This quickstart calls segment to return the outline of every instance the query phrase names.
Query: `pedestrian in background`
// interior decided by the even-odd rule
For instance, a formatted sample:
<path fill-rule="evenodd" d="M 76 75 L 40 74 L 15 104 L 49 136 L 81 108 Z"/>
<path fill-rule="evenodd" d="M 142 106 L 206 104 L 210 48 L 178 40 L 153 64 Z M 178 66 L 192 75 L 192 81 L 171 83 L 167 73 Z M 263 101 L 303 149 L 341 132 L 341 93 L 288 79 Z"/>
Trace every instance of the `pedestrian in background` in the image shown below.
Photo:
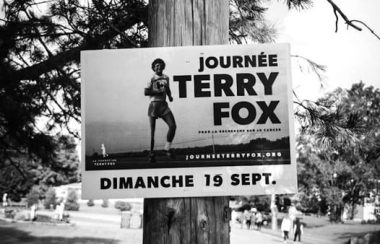
<path fill-rule="evenodd" d="M 255 208 L 252 212 L 251 217 L 251 225 L 254 230 L 257 228 L 256 223 L 256 212 Z"/>
<path fill-rule="evenodd" d="M 300 218 L 296 218 L 293 228 L 294 232 L 294 240 L 293 240 L 295 243 L 298 236 L 298 242 L 301 242 L 301 235 L 303 232 L 303 225 L 300 220 Z"/>
<path fill-rule="evenodd" d="M 289 238 L 289 232 L 291 231 L 292 225 L 292 221 L 290 217 L 288 216 L 290 215 L 286 215 L 283 219 L 281 225 L 281 230 L 283 235 L 284 243 L 289 243 L 287 242 Z"/>
<path fill-rule="evenodd" d="M 256 214 L 256 222 L 257 230 L 260 231 L 261 229 L 261 228 L 263 221 L 263 216 L 261 212 L 259 210 Z"/>
<path fill-rule="evenodd" d="M 252 214 L 250 210 L 245 210 L 244 213 L 244 218 L 247 229 L 249 230 L 251 226 L 251 216 Z"/>
<path fill-rule="evenodd" d="M 8 206 L 8 204 L 7 193 L 4 193 L 3 196 L 2 200 L 3 202 L 3 206 L 4 208 Z"/>
<path fill-rule="evenodd" d="M 243 229 L 244 223 L 245 222 L 244 218 L 244 214 L 245 213 L 241 212 L 239 214 L 238 220 L 241 226 L 241 229 Z"/>

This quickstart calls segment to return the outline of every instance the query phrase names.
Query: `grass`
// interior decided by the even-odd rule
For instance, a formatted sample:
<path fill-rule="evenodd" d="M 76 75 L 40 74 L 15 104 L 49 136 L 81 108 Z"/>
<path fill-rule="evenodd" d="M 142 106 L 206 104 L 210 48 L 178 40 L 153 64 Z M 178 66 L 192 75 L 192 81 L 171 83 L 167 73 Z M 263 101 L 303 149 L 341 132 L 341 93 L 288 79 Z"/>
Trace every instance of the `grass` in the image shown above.
<path fill-rule="evenodd" d="M 303 243 L 313 244 L 317 244 L 321 243 L 326 244 L 341 244 L 346 243 L 353 237 L 362 237 L 368 233 L 380 233 L 380 224 L 362 224 L 358 222 L 351 221 L 347 221 L 344 223 L 331 223 L 327 216 L 315 217 L 317 216 L 302 216 L 301 221 L 304 225 Z M 280 235 L 280 228 L 283 215 L 279 214 L 278 219 L 278 230 L 274 231 L 270 230 L 270 226 L 264 229 L 267 233 L 274 235 Z"/>
<path fill-rule="evenodd" d="M 13 223 L 5 222 L 0 220 L 0 228 L 1 244 L 16 244 L 20 243 L 37 244 L 70 244 L 74 243 L 87 244 L 102 244 L 100 243 L 109 244 L 124 243 L 128 244 L 141 243 L 141 231 L 137 230 L 106 228 L 96 228 L 96 225 L 90 226 L 57 225 L 52 225 L 33 223 Z"/>

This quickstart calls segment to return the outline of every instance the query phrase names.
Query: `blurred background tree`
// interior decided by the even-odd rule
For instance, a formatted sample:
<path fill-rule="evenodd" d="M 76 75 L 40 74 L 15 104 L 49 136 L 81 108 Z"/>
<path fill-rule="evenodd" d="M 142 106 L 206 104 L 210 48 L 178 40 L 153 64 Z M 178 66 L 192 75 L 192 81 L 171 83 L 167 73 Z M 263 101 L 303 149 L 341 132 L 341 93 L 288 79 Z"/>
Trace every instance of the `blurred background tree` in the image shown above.
<path fill-rule="evenodd" d="M 341 206 L 347 205 L 351 206 L 351 219 L 354 215 L 356 204 L 361 204 L 366 196 L 377 189 L 377 179 L 379 179 L 380 147 L 380 96 L 380 90 L 366 85 L 361 82 L 353 85 L 350 89 L 339 89 L 327 94 L 316 102 L 305 101 L 301 106 L 307 103 L 307 109 L 303 108 L 297 112 L 301 122 L 301 132 L 297 140 L 298 164 L 298 180 L 301 192 L 306 192 L 308 196 L 319 196 L 321 201 L 325 200 L 328 204 Z M 337 213 L 338 221 L 342 213 Z M 338 211 L 343 211 L 342 207 Z"/>
<path fill-rule="evenodd" d="M 75 211 L 79 211 L 80 206 L 78 202 L 78 196 L 77 192 L 73 189 L 69 189 L 69 190 L 66 201 L 64 207 L 65 210 Z"/>

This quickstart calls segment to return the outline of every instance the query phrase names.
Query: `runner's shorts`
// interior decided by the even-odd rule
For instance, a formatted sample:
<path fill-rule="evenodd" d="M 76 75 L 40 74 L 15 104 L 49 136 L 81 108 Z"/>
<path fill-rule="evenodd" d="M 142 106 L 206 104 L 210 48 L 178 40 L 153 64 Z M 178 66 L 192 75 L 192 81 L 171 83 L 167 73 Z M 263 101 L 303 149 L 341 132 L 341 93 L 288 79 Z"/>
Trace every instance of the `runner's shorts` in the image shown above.
<path fill-rule="evenodd" d="M 158 117 L 162 117 L 167 114 L 171 111 L 166 101 L 152 101 L 149 106 L 148 111 L 148 116 L 156 118 Z"/>

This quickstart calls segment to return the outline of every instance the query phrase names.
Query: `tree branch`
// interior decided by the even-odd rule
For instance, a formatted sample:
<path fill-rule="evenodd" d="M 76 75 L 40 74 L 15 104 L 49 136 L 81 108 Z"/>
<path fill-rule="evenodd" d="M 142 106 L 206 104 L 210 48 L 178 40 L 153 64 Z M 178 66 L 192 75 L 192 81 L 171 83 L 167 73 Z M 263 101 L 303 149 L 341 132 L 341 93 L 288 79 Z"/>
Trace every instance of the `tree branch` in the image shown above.
<path fill-rule="evenodd" d="M 354 28 L 359 31 L 363 30 L 362 29 L 351 22 L 348 18 L 338 6 L 331 0 L 327 0 L 330 4 L 332 7 L 334 11 L 334 13 L 336 17 L 336 33 L 338 30 L 338 24 L 337 26 L 338 21 L 338 17 L 337 12 L 343 18 L 346 24 Z"/>
<path fill-rule="evenodd" d="M 308 64 L 310 68 L 311 66 L 312 71 L 316 74 L 318 78 L 321 83 L 321 87 L 324 87 L 323 81 L 325 80 L 325 75 L 322 73 L 326 72 L 327 68 L 325 65 L 318 64 L 315 62 L 303 56 L 297 55 L 291 55 L 291 57 L 302 59 L 306 61 Z M 302 68 L 301 65 L 300 66 L 299 64 L 300 68 Z"/>
<path fill-rule="evenodd" d="M 42 74 L 50 71 L 56 69 L 57 66 L 73 61 L 78 62 L 80 57 L 80 51 L 85 50 L 98 49 L 100 48 L 111 39 L 120 34 L 112 29 L 105 32 L 101 35 L 89 38 L 80 45 L 76 47 L 66 51 L 60 53 L 53 56 L 46 60 L 23 69 L 15 71 L 9 71 L 13 74 L 8 74 L 8 77 L 12 77 L 13 80 L 21 80 L 36 79 Z M 135 23 L 132 21 L 126 21 L 119 25 L 118 27 L 119 30 L 123 30 L 131 28 Z"/>
<path fill-rule="evenodd" d="M 6 155 L 6 159 L 8 159 L 8 160 L 13 167 L 17 170 L 24 180 L 27 179 L 26 175 L 25 175 L 20 168 L 20 166 L 13 161 L 9 155 Z"/>
<path fill-rule="evenodd" d="M 334 2 L 333 0 L 326 0 L 329 2 L 333 9 L 335 17 L 336 17 L 335 28 L 335 32 L 338 32 L 338 22 L 339 18 L 338 13 L 348 26 L 350 26 L 359 31 L 362 31 L 362 28 L 355 24 L 353 23 L 358 23 L 366 27 L 376 38 L 380 40 L 380 36 L 375 33 L 373 29 L 370 28 L 367 24 L 362 21 L 358 20 L 350 20 L 343 12 Z"/>
<path fill-rule="evenodd" d="M 363 25 L 374 35 L 380 40 L 380 36 L 375 33 L 373 29 L 372 29 L 366 24 L 362 21 L 358 20 L 351 20 L 350 23 L 355 22 L 357 22 Z"/>

